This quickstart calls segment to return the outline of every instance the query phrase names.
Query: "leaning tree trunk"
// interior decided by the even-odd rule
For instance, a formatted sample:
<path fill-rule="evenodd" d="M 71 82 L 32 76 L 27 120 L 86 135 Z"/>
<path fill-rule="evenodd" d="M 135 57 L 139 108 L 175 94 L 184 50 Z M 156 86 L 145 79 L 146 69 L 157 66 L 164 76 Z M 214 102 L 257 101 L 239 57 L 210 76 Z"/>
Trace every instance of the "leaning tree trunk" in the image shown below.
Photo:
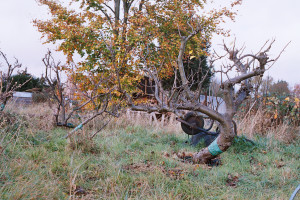
<path fill-rule="evenodd" d="M 226 151 L 231 145 L 233 140 L 236 135 L 232 121 L 230 123 L 230 119 L 228 119 L 224 124 L 220 124 L 220 135 L 207 147 L 200 150 L 200 152 L 194 154 L 193 158 L 193 162 L 196 163 L 207 163 L 212 159 L 213 159 L 220 154 Z"/>
<path fill-rule="evenodd" d="M 204 148 L 199 152 L 195 154 L 194 153 L 193 161 L 196 163 L 206 163 L 213 159 L 220 154 L 226 151 L 231 145 L 233 140 L 236 135 L 236 128 L 233 121 L 233 118 L 236 112 L 238 106 L 236 105 L 235 104 L 233 96 L 234 96 L 234 89 L 232 84 L 228 81 L 226 81 L 223 85 L 223 91 L 224 99 L 226 106 L 226 112 L 219 118 L 214 118 L 214 116 L 210 116 L 214 119 L 217 120 L 220 124 L 220 133 L 219 135 L 208 147 Z M 244 87 L 243 91 L 245 92 L 247 91 Z M 249 85 L 246 87 L 250 87 Z"/>
<path fill-rule="evenodd" d="M 250 78 L 257 76 L 262 76 L 265 71 L 265 65 L 270 62 L 268 57 L 266 53 L 270 48 L 269 46 L 265 52 L 261 52 L 257 55 L 249 55 L 238 57 L 239 51 L 234 49 L 229 49 L 224 45 L 225 50 L 229 53 L 229 59 L 234 63 L 233 66 L 235 66 L 240 73 L 240 75 L 226 81 L 221 85 L 223 92 L 224 99 L 226 106 L 226 111 L 224 115 L 222 115 L 222 119 L 216 119 L 220 124 L 220 134 L 210 145 L 194 155 L 193 160 L 197 163 L 206 163 L 220 154 L 226 151 L 231 145 L 233 140 L 236 135 L 236 131 L 233 122 L 233 118 L 242 102 L 249 96 L 250 92 L 253 88 L 250 82 Z M 250 64 L 256 60 L 258 61 L 258 67 L 250 71 Z M 241 60 L 247 56 L 252 57 L 252 61 L 248 62 L 244 65 Z M 237 83 L 241 83 L 241 87 L 235 95 L 234 91 L 234 85 L 239 84 Z"/>

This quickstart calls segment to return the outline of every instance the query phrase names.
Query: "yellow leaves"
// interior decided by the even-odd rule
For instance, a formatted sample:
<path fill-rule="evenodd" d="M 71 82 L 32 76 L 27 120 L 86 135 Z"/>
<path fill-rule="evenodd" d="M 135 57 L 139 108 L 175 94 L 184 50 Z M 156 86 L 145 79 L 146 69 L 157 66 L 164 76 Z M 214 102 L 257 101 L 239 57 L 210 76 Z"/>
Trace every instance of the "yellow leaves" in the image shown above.
<path fill-rule="evenodd" d="M 295 108 L 299 108 L 300 106 L 300 104 L 299 106 L 300 102 L 299 98 L 295 97 Z"/>
<path fill-rule="evenodd" d="M 294 98 L 295 106 L 293 107 L 298 108 L 300 103 L 300 99 L 296 97 Z M 287 97 L 283 100 L 287 101 L 291 101 L 290 97 Z"/>
<path fill-rule="evenodd" d="M 274 119 L 277 119 L 278 118 L 278 114 L 277 109 L 275 112 Z"/>
<path fill-rule="evenodd" d="M 39 0 L 42 5 L 46 5 L 51 10 L 52 18 L 47 21 L 41 21 L 35 20 L 35 26 L 48 38 L 47 43 L 59 41 L 59 50 L 64 52 L 67 57 L 69 62 L 73 61 L 73 56 L 76 51 L 82 56 L 83 60 L 72 73 L 88 73 L 92 71 L 99 75 L 109 79 L 109 83 L 106 83 L 99 92 L 107 92 L 108 88 L 118 85 L 116 71 L 120 70 L 121 74 L 120 79 L 121 86 L 126 89 L 129 93 L 134 91 L 142 73 L 142 68 L 146 65 L 158 68 L 160 72 L 159 77 L 169 77 L 173 75 L 174 67 L 177 67 L 177 59 L 181 40 L 180 36 L 186 36 L 192 32 L 200 23 L 204 31 L 199 32 L 196 36 L 192 38 L 186 47 L 187 51 L 185 56 L 193 59 L 199 56 L 209 54 L 204 50 L 212 35 L 212 33 L 220 31 L 218 27 L 224 16 L 232 17 L 234 13 L 228 9 L 214 10 L 206 15 L 200 14 L 199 10 L 203 10 L 204 3 L 196 0 L 153 1 L 144 3 L 142 11 L 133 4 L 128 14 L 126 22 L 124 18 L 117 21 L 114 17 L 114 12 L 109 12 L 108 16 L 83 8 L 88 7 L 94 8 L 91 2 L 96 2 L 101 6 L 106 6 L 102 3 L 109 3 L 114 1 L 105 1 L 101 0 L 93 1 L 82 1 L 82 5 L 81 10 L 71 10 L 71 8 L 61 3 L 55 1 Z M 80 89 L 84 90 L 92 89 L 92 84 L 88 80 L 88 75 L 77 76 L 77 80 L 82 84 Z M 113 94 L 118 96 L 121 94 L 115 93 Z M 236 0 L 234 5 L 240 1 Z"/>
<path fill-rule="evenodd" d="M 117 96 L 118 97 L 119 97 L 123 94 L 119 92 L 120 91 L 115 90 L 111 93 Z"/>
<path fill-rule="evenodd" d="M 144 97 L 145 98 L 140 98 L 134 99 L 134 103 L 137 104 L 143 104 L 148 102 L 150 100 L 148 98 Z"/>

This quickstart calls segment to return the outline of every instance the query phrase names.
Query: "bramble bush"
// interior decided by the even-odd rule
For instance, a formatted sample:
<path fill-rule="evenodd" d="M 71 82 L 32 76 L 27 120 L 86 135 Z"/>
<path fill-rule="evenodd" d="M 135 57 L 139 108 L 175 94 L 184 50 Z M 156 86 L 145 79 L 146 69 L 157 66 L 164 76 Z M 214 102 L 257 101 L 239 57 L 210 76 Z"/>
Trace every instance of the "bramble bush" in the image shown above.
<path fill-rule="evenodd" d="M 299 126 L 300 124 L 300 109 L 299 102 L 300 102 L 299 98 L 292 96 L 279 96 L 273 95 L 269 97 L 263 97 L 263 108 L 265 111 L 266 115 L 271 117 L 273 120 L 273 125 L 279 125 L 283 123 L 287 123 L 289 125 L 295 126 Z"/>
<path fill-rule="evenodd" d="M 272 136 L 277 139 L 288 143 L 294 141 L 298 134 L 300 125 L 300 108 L 299 104 L 300 102 L 298 97 L 291 95 L 280 96 L 274 94 L 274 95 L 258 97 L 249 99 L 240 107 L 239 112 L 236 119 L 238 126 L 238 132 L 248 135 L 251 139 L 255 134 L 267 135 Z"/>

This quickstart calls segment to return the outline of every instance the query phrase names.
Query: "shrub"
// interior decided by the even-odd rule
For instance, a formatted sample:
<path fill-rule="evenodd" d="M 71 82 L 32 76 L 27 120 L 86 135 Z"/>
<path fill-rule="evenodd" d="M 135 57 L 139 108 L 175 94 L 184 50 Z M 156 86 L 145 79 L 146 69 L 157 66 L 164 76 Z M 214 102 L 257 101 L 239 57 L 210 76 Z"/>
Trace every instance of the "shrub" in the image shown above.
<path fill-rule="evenodd" d="M 34 103 L 40 103 L 47 102 L 47 101 L 49 98 L 45 95 L 42 93 L 33 93 L 32 100 Z"/>

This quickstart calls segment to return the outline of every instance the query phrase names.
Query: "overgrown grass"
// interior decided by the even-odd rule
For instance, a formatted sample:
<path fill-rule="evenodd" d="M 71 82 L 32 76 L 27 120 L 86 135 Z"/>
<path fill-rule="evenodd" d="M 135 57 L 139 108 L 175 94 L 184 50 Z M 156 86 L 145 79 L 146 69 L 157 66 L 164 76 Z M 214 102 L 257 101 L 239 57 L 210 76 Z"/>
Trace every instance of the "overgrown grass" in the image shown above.
<path fill-rule="evenodd" d="M 175 155 L 181 152 L 197 152 L 202 146 L 192 147 L 187 143 L 187 136 L 179 131 L 175 133 L 165 130 L 147 128 L 137 125 L 129 126 L 112 128 L 101 133 L 93 140 L 84 139 L 84 135 L 79 135 L 69 141 L 63 138 L 67 130 L 63 129 L 56 129 L 49 131 L 29 131 L 27 127 L 23 126 L 18 135 L 7 147 L 0 158 L 0 199 L 265 199 L 288 199 L 299 183 L 300 155 L 299 139 L 288 145 L 272 139 L 257 137 L 255 146 L 241 138 L 236 139 L 233 146 L 220 157 L 222 164 L 217 167 L 213 167 L 205 165 L 194 165 L 188 162 L 183 162 Z"/>

